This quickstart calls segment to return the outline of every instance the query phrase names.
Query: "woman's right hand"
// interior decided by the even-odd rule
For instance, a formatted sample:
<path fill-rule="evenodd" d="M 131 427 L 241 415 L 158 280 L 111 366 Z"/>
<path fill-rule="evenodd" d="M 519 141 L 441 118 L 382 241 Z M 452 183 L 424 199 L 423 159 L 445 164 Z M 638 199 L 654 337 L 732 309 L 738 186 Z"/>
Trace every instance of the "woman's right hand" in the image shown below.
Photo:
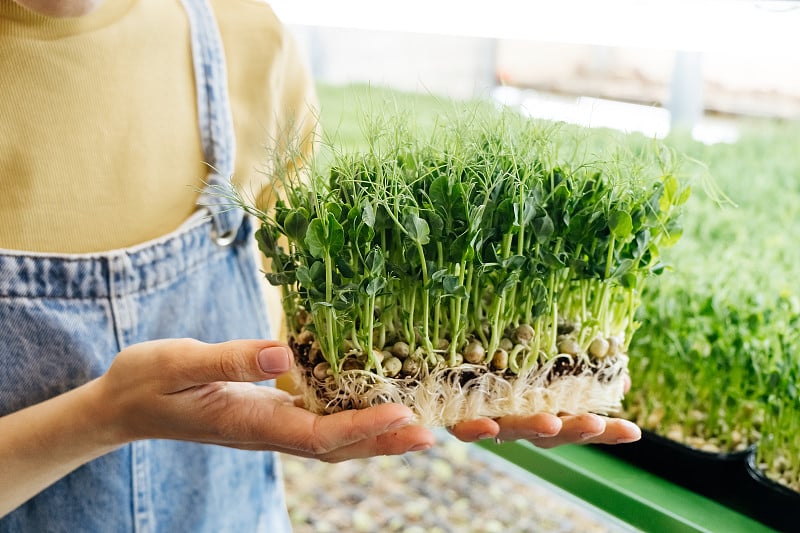
<path fill-rule="evenodd" d="M 119 442 L 148 438 L 177 439 L 247 449 L 275 451 L 332 462 L 378 455 L 393 455 L 430 448 L 434 441 L 433 434 L 427 429 L 411 424 L 412 413 L 406 406 L 391 404 L 321 416 L 313 414 L 299 405 L 297 399 L 284 391 L 272 387 L 258 386 L 252 383 L 275 378 L 291 368 L 291 352 L 287 346 L 272 341 L 240 340 L 216 344 L 208 344 L 189 339 L 153 341 L 134 345 L 119 353 L 108 372 L 96 381 L 102 407 Z"/>
<path fill-rule="evenodd" d="M 14 483 L 0 483 L 0 518 L 78 467 L 131 441 L 149 438 L 185 440 L 245 449 L 277 451 L 332 462 L 378 455 L 401 454 L 430 447 L 435 439 L 429 430 L 410 423 L 412 413 L 406 406 L 386 404 L 357 411 L 347 411 L 325 416 L 318 416 L 299 406 L 294 398 L 284 391 L 252 383 L 274 378 L 287 371 L 291 366 L 288 347 L 272 341 L 242 340 L 213 344 L 184 339 L 152 341 L 131 346 L 118 354 L 107 373 L 92 381 L 53 398 L 0 417 L 0 479 L 14 480 Z"/>

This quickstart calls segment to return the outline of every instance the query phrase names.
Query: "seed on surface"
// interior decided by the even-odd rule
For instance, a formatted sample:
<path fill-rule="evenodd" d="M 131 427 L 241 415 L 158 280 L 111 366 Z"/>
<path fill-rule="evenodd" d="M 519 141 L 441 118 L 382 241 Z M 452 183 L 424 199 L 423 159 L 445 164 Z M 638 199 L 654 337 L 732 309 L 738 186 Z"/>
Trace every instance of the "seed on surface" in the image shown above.
<path fill-rule="evenodd" d="M 297 345 L 303 345 L 311 343 L 314 339 L 314 335 L 312 331 L 304 329 L 296 336 L 295 341 Z"/>
<path fill-rule="evenodd" d="M 505 370 L 508 366 L 509 359 L 509 355 L 507 351 L 503 349 L 499 349 L 495 351 L 492 360 L 492 366 L 497 370 Z"/>
<path fill-rule="evenodd" d="M 535 335 L 535 331 L 533 327 L 528 324 L 522 324 L 516 328 L 514 335 L 516 342 L 527 345 L 533 340 Z"/>
<path fill-rule="evenodd" d="M 479 341 L 473 340 L 467 346 L 464 351 L 463 356 L 465 360 L 469 363 L 473 364 L 477 364 L 483 362 L 485 358 L 486 354 L 485 349 Z"/>
<path fill-rule="evenodd" d="M 402 371 L 403 363 L 398 357 L 390 356 L 383 361 L 382 365 L 385 376 L 390 377 L 395 377 Z"/>
<path fill-rule="evenodd" d="M 407 358 L 410 352 L 409 345 L 405 342 L 399 341 L 394 343 L 390 350 L 392 354 L 402 360 Z"/>
<path fill-rule="evenodd" d="M 617 355 L 621 352 L 622 348 L 622 341 L 619 336 L 609 336 L 607 340 L 609 344 L 608 355 L 611 356 Z"/>
<path fill-rule="evenodd" d="M 331 374 L 331 371 L 329 363 L 325 362 L 321 362 L 316 365 L 313 370 L 313 374 L 316 379 L 325 381 Z"/>
<path fill-rule="evenodd" d="M 591 343 L 589 347 L 589 353 L 596 358 L 600 359 L 606 357 L 609 353 L 609 343 L 606 339 L 601 337 L 596 337 Z"/>
<path fill-rule="evenodd" d="M 509 351 L 513 349 L 514 345 L 513 341 L 509 338 L 505 337 L 501 339 L 499 344 L 499 348 L 504 350 Z"/>
<path fill-rule="evenodd" d="M 343 362 L 342 366 L 342 370 L 345 371 L 363 369 L 363 364 L 358 361 L 357 359 L 353 358 L 348 358 Z"/>
<path fill-rule="evenodd" d="M 418 374 L 421 369 L 422 363 L 420 359 L 416 357 L 407 357 L 402 363 L 402 372 L 407 375 L 413 376 Z"/>
<path fill-rule="evenodd" d="M 574 339 L 570 338 L 564 338 L 558 342 L 558 352 L 571 355 L 578 355 L 580 352 L 580 347 Z"/>

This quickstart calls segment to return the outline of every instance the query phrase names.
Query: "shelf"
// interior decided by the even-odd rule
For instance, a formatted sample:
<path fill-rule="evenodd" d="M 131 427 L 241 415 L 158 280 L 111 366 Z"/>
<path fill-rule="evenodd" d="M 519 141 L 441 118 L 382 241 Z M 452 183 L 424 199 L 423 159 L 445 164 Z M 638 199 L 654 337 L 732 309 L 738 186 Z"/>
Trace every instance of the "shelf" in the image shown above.
<path fill-rule="evenodd" d="M 715 501 L 679 486 L 590 446 L 568 445 L 549 450 L 540 449 L 522 441 L 499 444 L 481 442 L 480 446 L 636 528 L 648 531 L 671 532 L 698 532 L 753 533 L 774 531 L 763 524 Z"/>

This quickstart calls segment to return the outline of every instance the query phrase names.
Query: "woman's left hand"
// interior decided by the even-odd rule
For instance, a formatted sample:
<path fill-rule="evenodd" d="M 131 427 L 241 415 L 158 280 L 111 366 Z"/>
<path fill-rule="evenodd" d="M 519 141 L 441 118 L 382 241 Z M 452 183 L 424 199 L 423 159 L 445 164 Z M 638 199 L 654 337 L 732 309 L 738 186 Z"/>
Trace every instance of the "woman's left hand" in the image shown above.
<path fill-rule="evenodd" d="M 540 413 L 528 416 L 506 416 L 498 419 L 482 418 L 459 423 L 448 430 L 460 440 L 467 442 L 492 438 L 501 441 L 526 440 L 540 448 L 551 448 L 565 444 L 616 444 L 633 442 L 641 438 L 641 430 L 633 423 L 624 419 L 604 417 L 594 414 L 566 415 L 558 416 L 546 413 Z"/>
<path fill-rule="evenodd" d="M 551 448 L 565 444 L 618 444 L 634 442 L 641 438 L 641 429 L 632 422 L 618 418 L 611 418 L 594 414 L 568 415 L 558 416 L 546 413 L 540 413 L 528 416 L 507 416 L 497 419 L 481 418 L 460 423 L 448 430 L 460 440 L 468 442 L 492 438 L 501 441 L 526 440 L 540 448 Z M 627 393 L 631 385 L 630 379 L 626 376 L 623 392 Z"/>

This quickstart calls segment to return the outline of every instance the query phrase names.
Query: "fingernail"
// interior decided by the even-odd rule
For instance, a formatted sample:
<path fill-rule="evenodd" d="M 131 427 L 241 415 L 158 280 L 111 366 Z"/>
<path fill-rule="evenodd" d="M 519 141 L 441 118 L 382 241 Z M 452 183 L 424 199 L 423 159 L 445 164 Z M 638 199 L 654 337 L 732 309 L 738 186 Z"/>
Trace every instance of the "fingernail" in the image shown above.
<path fill-rule="evenodd" d="M 265 372 L 275 374 L 283 373 L 289 370 L 290 366 L 290 354 L 285 348 L 278 346 L 261 349 L 258 355 L 258 362 L 261 369 Z"/>
<path fill-rule="evenodd" d="M 403 417 L 396 420 L 392 422 L 386 426 L 386 431 L 391 430 L 398 429 L 407 425 L 411 423 L 413 417 L 407 416 L 408 417 Z"/>
<path fill-rule="evenodd" d="M 423 451 L 427 450 L 431 448 L 431 444 L 427 443 L 421 443 L 409 448 L 408 452 L 416 452 Z"/>
<path fill-rule="evenodd" d="M 639 437 L 634 437 L 630 438 L 618 438 L 616 441 L 617 444 L 623 444 L 635 442 L 639 440 Z"/>
<path fill-rule="evenodd" d="M 483 433 L 477 436 L 477 440 L 481 440 L 490 439 L 494 437 L 494 435 L 490 433 Z"/>
<path fill-rule="evenodd" d="M 593 437 L 598 435 L 598 433 L 585 432 L 580 434 L 580 438 L 583 440 L 585 440 Z"/>

